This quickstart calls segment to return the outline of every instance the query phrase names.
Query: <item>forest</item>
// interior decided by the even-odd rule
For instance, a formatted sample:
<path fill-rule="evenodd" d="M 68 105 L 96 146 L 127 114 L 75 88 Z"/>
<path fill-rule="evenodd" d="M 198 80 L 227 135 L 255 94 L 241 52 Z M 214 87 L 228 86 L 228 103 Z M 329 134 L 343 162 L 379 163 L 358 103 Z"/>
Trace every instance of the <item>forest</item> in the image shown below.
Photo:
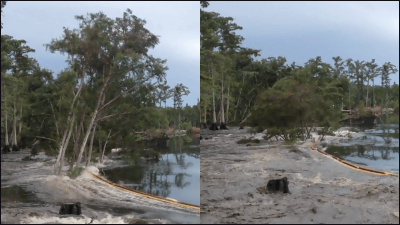
<path fill-rule="evenodd" d="M 303 65 L 298 65 L 294 62 L 288 65 L 284 56 L 264 58 L 260 60 L 253 59 L 260 55 L 260 50 L 242 47 L 243 37 L 235 33 L 243 28 L 235 23 L 233 17 L 222 17 L 219 13 L 205 11 L 211 2 L 201 1 L 200 17 L 201 63 L 200 85 L 201 89 L 200 112 L 202 127 L 210 130 L 227 129 L 226 125 L 245 125 L 252 126 L 255 131 L 261 131 L 268 127 L 271 136 L 280 135 L 287 141 L 291 138 L 309 134 L 312 127 L 338 127 L 339 121 L 346 119 L 341 109 L 363 109 L 367 107 L 393 108 L 396 113 L 398 122 L 399 94 L 399 85 L 395 83 L 390 86 L 390 75 L 397 72 L 396 66 L 389 62 L 379 65 L 372 59 L 366 62 L 354 59 L 343 59 L 339 56 L 333 56 L 334 64 L 325 63 L 320 56 L 310 59 Z M 374 80 L 377 76 L 382 79 L 380 84 L 375 84 Z"/>
<path fill-rule="evenodd" d="M 181 84 L 171 87 L 167 84 L 167 60 L 154 57 L 148 54 L 148 50 L 154 48 L 159 42 L 159 38 L 144 27 L 147 22 L 133 15 L 131 9 L 126 9 L 121 18 L 111 19 L 102 12 L 75 17 L 79 22 L 79 28 L 72 30 L 64 27 L 62 37 L 52 39 L 50 43 L 44 45 L 50 53 L 67 54 L 68 67 L 56 74 L 45 68 L 41 68 L 37 60 L 27 55 L 34 51 L 25 40 L 17 40 L 6 34 L 1 33 L 1 146 L 3 151 L 9 149 L 16 151 L 23 149 L 32 149 L 32 154 L 43 151 L 50 156 L 57 156 L 57 161 L 54 167 L 54 173 L 59 175 L 65 158 L 76 169 L 98 158 L 99 162 L 113 148 L 129 148 L 142 139 L 141 131 L 164 133 L 169 130 L 182 129 L 190 129 L 194 126 L 200 126 L 200 117 L 199 113 L 200 101 L 195 106 L 183 105 L 182 96 L 190 94 L 188 88 Z M 167 107 L 166 103 L 169 98 L 173 99 L 173 107 Z M 1 9 L 7 10 L 6 1 L 1 1 Z M 8 25 L 2 23 L 1 28 Z"/>

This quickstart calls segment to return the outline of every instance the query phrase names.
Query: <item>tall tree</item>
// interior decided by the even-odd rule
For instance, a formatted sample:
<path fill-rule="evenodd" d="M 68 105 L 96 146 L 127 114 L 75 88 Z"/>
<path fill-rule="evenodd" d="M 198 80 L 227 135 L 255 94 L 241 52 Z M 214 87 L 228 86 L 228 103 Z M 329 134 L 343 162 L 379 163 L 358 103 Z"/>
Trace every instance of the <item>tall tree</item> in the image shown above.
<path fill-rule="evenodd" d="M 366 71 L 367 84 L 369 87 L 369 81 L 372 80 L 373 82 L 373 86 L 375 86 L 374 83 L 374 78 L 378 75 L 377 70 L 378 65 L 375 63 L 375 59 L 372 59 L 371 62 L 367 62 L 366 65 L 367 70 Z M 371 104 L 375 104 L 375 98 L 373 103 L 371 100 L 370 102 L 368 102 L 369 98 L 368 93 L 368 87 L 367 89 L 366 106 L 370 106 Z"/>
<path fill-rule="evenodd" d="M 82 16 L 76 16 L 76 19 L 81 20 L 80 29 L 72 31 L 64 28 L 64 38 L 59 40 L 53 40 L 51 44 L 47 45 L 53 53 L 55 51 L 67 52 L 70 56 L 70 62 L 80 73 L 82 80 L 86 75 L 92 80 L 100 81 L 94 108 L 81 143 L 77 162 L 75 166 L 79 167 L 85 147 L 96 120 L 100 112 L 110 107 L 111 103 L 115 102 L 118 98 L 129 93 L 139 85 L 149 81 L 154 78 L 161 80 L 165 79 L 165 72 L 168 68 L 164 66 L 166 60 L 157 59 L 147 54 L 149 48 L 153 48 L 158 42 L 158 37 L 148 31 L 144 27 L 145 21 L 138 18 L 128 9 L 123 15 L 123 18 L 117 18 L 113 20 L 105 16 L 103 13 L 91 14 L 86 18 Z M 119 93 L 109 93 L 108 90 L 122 82 L 125 84 L 120 89 Z M 78 92 L 85 86 L 83 82 Z M 87 70 L 92 72 L 87 74 Z"/>

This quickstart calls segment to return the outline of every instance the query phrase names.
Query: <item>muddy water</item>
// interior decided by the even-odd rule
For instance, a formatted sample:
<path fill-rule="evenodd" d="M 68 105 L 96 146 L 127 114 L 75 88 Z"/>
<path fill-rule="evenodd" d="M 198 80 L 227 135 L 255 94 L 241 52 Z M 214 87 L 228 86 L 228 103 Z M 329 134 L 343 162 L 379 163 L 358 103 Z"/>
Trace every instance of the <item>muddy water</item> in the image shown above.
<path fill-rule="evenodd" d="M 343 139 L 338 142 L 337 146 L 331 146 L 325 151 L 328 153 L 351 162 L 386 171 L 399 172 L 399 124 L 390 124 L 388 125 L 377 125 L 370 129 L 365 129 L 358 127 L 359 131 L 355 133 L 356 137 Z"/>
<path fill-rule="evenodd" d="M 200 141 L 198 138 L 194 138 L 191 143 L 183 144 L 180 148 L 173 145 L 171 147 L 166 153 L 164 153 L 158 162 L 151 161 L 133 166 L 128 166 L 108 169 L 104 168 L 103 170 L 107 179 L 113 182 L 133 189 L 142 191 L 151 194 L 163 197 L 168 197 L 183 202 L 198 205 L 200 205 Z"/>
<path fill-rule="evenodd" d="M 143 219 L 153 223 L 200 223 L 199 211 L 190 210 L 163 203 L 134 196 L 94 179 L 86 172 L 74 179 L 65 176 L 68 166 L 63 167 L 62 172 L 63 176 L 54 176 L 52 172 L 56 157 L 48 157 L 41 153 L 32 160 L 27 161 L 21 160 L 30 155 L 30 151 L 22 151 L 1 154 L 1 194 L 1 223 L 128 223 L 134 220 Z M 82 215 L 76 216 L 58 214 L 61 203 L 82 202 Z M 106 164 L 112 165 L 114 161 L 106 158 L 106 162 L 95 166 L 102 167 Z"/>
<path fill-rule="evenodd" d="M 201 223 L 395 223 L 399 223 L 399 176 L 383 176 L 357 171 L 344 166 L 327 156 L 310 149 L 311 141 L 299 142 L 292 146 L 286 146 L 274 139 L 268 142 L 262 139 L 262 134 L 252 135 L 235 127 L 230 127 L 230 130 L 220 131 L 202 131 L 202 138 L 211 138 L 201 140 Z M 271 194 L 259 193 L 258 189 L 267 185 L 268 180 L 281 178 L 288 177 L 290 194 Z M 236 144 L 239 139 L 252 137 L 260 140 L 260 143 L 242 144 Z M 327 137 L 328 145 L 335 143 L 339 144 L 346 137 Z M 361 138 L 360 134 L 354 134 L 354 138 Z M 313 134 L 317 139 L 319 135 Z"/>

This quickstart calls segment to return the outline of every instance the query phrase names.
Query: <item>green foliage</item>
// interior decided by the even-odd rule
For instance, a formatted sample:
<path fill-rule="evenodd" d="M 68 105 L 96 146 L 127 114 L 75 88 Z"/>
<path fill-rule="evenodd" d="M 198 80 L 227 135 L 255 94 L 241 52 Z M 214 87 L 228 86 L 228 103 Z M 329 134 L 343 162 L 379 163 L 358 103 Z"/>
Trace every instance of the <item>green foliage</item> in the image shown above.
<path fill-rule="evenodd" d="M 41 147 L 44 151 L 47 156 L 57 156 L 58 154 L 58 148 L 50 145 L 45 145 L 45 147 Z M 42 145 L 41 145 L 39 146 L 44 146 Z"/>
<path fill-rule="evenodd" d="M 193 141 L 191 137 L 187 136 L 182 136 L 181 139 L 183 140 L 183 144 L 187 144 L 192 142 Z"/>
<path fill-rule="evenodd" d="M 182 130 L 190 130 L 192 128 L 192 124 L 189 120 L 188 122 L 184 122 L 180 125 Z"/>
<path fill-rule="evenodd" d="M 290 139 L 283 142 L 283 145 L 287 145 L 292 146 L 297 142 L 297 138 L 296 137 L 291 139 Z"/>
<path fill-rule="evenodd" d="M 359 130 L 358 129 L 354 127 L 350 127 L 349 131 L 353 132 L 357 132 L 358 134 Z"/>
<path fill-rule="evenodd" d="M 399 122 L 399 116 L 396 116 L 398 115 L 391 113 L 393 114 L 388 114 L 387 119 L 387 123 L 390 124 L 398 124 Z"/>
<path fill-rule="evenodd" d="M 265 140 L 269 140 L 271 138 L 275 136 L 280 136 L 282 133 L 283 132 L 279 129 L 275 127 L 272 127 L 267 129 L 267 133 L 264 137 Z"/>
<path fill-rule="evenodd" d="M 31 151 L 31 156 L 29 157 L 33 157 L 37 155 L 38 155 L 39 151 L 37 146 L 32 146 Z"/>
<path fill-rule="evenodd" d="M 134 151 L 130 151 L 127 153 L 123 154 L 121 158 L 122 158 L 122 160 L 131 165 L 135 165 L 139 163 L 140 159 L 141 156 L 139 152 Z"/>
<path fill-rule="evenodd" d="M 392 100 L 388 102 L 388 108 L 394 108 L 392 109 L 399 108 L 399 101 L 397 100 Z"/>
<path fill-rule="evenodd" d="M 261 133 L 264 131 L 264 128 L 260 126 L 256 126 L 256 127 L 249 128 L 247 131 L 247 132 L 252 134 Z"/>
<path fill-rule="evenodd" d="M 83 169 L 84 168 L 79 167 L 73 168 L 71 165 L 69 169 L 67 172 L 67 176 L 69 176 L 71 178 L 75 178 L 80 175 L 80 174 Z"/>

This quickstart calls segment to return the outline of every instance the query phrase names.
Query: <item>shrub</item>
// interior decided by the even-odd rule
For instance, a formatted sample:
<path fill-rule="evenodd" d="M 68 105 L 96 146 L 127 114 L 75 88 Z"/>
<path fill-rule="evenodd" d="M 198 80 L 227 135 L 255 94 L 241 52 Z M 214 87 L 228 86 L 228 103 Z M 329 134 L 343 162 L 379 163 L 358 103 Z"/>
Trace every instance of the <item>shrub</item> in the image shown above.
<path fill-rule="evenodd" d="M 138 152 L 131 151 L 121 156 L 122 160 L 131 165 L 134 165 L 138 163 L 140 159 L 140 153 Z"/>
<path fill-rule="evenodd" d="M 358 132 L 359 130 L 357 128 L 351 127 L 349 130 L 349 131 L 354 132 Z"/>
<path fill-rule="evenodd" d="M 252 134 L 261 133 L 264 131 L 264 128 L 260 126 L 256 126 L 256 127 L 249 128 L 247 131 L 247 132 Z"/>
<path fill-rule="evenodd" d="M 68 171 L 67 170 L 67 175 L 71 178 L 75 178 L 80 175 L 80 174 L 83 169 L 84 168 L 78 167 L 74 169 L 73 168 L 71 165 Z"/>
<path fill-rule="evenodd" d="M 189 120 L 189 122 L 185 122 L 181 124 L 181 129 L 186 130 L 190 130 L 192 128 L 192 124 Z"/>
<path fill-rule="evenodd" d="M 32 146 L 31 152 L 31 156 L 29 157 L 34 157 L 35 156 L 39 153 L 38 146 L 39 145 L 36 145 Z"/>
<path fill-rule="evenodd" d="M 283 142 L 283 145 L 287 145 L 292 146 L 296 143 L 297 139 L 296 137 L 294 138 L 293 138 Z"/>

